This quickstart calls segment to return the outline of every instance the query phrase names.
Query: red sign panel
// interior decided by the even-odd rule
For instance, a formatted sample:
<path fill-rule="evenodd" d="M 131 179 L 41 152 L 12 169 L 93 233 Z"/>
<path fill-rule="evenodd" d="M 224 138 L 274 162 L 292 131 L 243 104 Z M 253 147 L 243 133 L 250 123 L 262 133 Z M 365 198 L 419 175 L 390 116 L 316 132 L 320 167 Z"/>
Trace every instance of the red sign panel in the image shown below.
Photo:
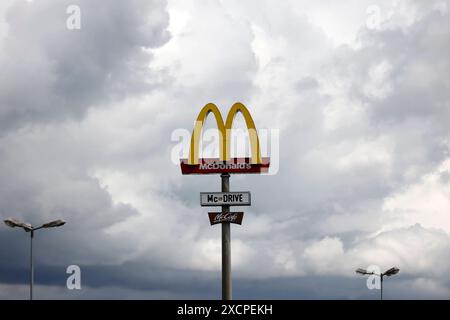
<path fill-rule="evenodd" d="M 229 212 L 225 213 L 221 212 L 210 212 L 208 213 L 211 225 L 213 225 L 227 222 L 241 225 L 242 223 L 244 213 L 242 212 Z"/>
<path fill-rule="evenodd" d="M 188 163 L 188 159 L 181 159 L 181 170 L 183 175 L 194 174 L 216 174 L 220 173 L 241 174 L 254 174 L 267 173 L 270 165 L 270 158 L 262 158 L 261 164 L 252 164 L 250 158 L 233 158 L 229 161 L 222 161 L 216 158 L 203 158 L 199 160 L 199 164 L 192 165 Z"/>

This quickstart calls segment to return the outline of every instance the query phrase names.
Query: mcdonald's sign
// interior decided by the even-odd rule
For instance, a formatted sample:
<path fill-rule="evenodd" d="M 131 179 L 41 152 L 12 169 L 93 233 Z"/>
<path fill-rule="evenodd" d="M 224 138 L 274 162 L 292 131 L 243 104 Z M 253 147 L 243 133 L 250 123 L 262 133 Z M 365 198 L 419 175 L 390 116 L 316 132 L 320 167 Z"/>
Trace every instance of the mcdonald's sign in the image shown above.
<path fill-rule="evenodd" d="M 181 159 L 181 166 L 182 174 L 195 174 L 240 173 L 255 173 L 255 174 L 268 172 L 270 164 L 270 158 L 262 158 L 260 152 L 260 147 L 258 135 L 254 122 L 247 108 L 241 103 L 235 103 L 231 108 L 224 122 L 221 114 L 217 106 L 213 103 L 209 103 L 202 108 L 195 123 L 191 139 L 188 159 Z M 231 133 L 233 121 L 238 111 L 243 115 L 249 135 L 251 150 L 251 158 L 231 158 L 230 150 L 231 148 Z M 214 115 L 219 133 L 219 158 L 199 158 L 199 144 L 204 123 L 207 117 L 211 113 Z"/>

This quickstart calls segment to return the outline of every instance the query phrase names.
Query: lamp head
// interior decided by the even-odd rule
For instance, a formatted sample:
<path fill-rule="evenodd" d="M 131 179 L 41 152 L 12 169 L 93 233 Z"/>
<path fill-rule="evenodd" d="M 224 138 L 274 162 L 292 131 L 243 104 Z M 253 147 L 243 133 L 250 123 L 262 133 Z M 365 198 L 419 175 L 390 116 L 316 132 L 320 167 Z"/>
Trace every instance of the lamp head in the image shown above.
<path fill-rule="evenodd" d="M 356 273 L 363 275 L 364 275 L 368 274 L 367 270 L 360 268 L 359 267 L 356 271 Z"/>
<path fill-rule="evenodd" d="M 399 272 L 399 268 L 395 267 L 393 267 L 391 268 L 385 272 L 384 271 L 384 275 L 389 276 L 391 276 L 397 274 Z"/>
<path fill-rule="evenodd" d="M 8 218 L 4 220 L 4 223 L 8 226 L 12 228 L 18 227 L 22 228 L 26 231 L 28 232 L 32 230 L 33 229 L 31 225 L 32 224 L 25 223 L 19 220 L 12 218 Z"/>
<path fill-rule="evenodd" d="M 42 227 L 43 228 L 47 228 L 58 227 L 64 225 L 66 222 L 62 220 L 58 219 L 59 220 L 55 220 L 48 223 L 43 224 Z"/>

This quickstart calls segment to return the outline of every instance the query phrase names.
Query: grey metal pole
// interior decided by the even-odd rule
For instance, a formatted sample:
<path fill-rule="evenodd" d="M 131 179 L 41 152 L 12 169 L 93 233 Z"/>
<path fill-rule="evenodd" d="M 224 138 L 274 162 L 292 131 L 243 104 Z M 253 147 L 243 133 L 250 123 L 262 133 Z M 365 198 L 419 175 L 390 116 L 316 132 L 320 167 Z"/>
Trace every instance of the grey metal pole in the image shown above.
<path fill-rule="evenodd" d="M 232 293 L 231 270 L 231 246 L 230 223 L 228 222 L 226 223 L 222 223 L 222 300 L 232 300 Z M 229 181 L 230 175 L 227 173 L 221 173 L 222 192 L 229 192 Z M 230 206 L 222 206 L 222 212 L 230 212 Z"/>
<path fill-rule="evenodd" d="M 34 275 L 33 254 L 33 246 L 34 230 L 31 230 L 30 233 L 31 237 L 30 238 L 30 300 L 33 300 L 33 293 Z"/>
<path fill-rule="evenodd" d="M 381 279 L 380 283 L 381 281 L 381 300 L 383 300 L 383 276 L 385 275 L 381 274 L 380 277 Z"/>

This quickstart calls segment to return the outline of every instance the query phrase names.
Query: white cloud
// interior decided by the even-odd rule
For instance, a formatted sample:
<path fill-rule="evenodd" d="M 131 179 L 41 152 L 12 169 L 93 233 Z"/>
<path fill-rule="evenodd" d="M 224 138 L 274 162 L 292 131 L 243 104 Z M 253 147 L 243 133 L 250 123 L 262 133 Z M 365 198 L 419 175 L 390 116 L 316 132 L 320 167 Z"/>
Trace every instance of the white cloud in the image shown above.
<path fill-rule="evenodd" d="M 384 228 L 390 228 L 410 225 L 418 223 L 427 228 L 441 229 L 450 235 L 450 184 L 445 178 L 450 171 L 450 159 L 440 165 L 435 171 L 424 176 L 420 182 L 409 186 L 405 189 L 385 199 L 383 207 L 385 214 L 393 223 L 386 223 Z"/>
<path fill-rule="evenodd" d="M 337 238 L 331 238 L 327 237 L 314 243 L 307 247 L 304 251 L 303 257 L 307 262 L 305 263 L 310 264 L 311 272 L 320 274 L 333 273 L 335 272 L 337 258 L 340 258 L 344 252 L 343 245 L 342 241 Z"/>

